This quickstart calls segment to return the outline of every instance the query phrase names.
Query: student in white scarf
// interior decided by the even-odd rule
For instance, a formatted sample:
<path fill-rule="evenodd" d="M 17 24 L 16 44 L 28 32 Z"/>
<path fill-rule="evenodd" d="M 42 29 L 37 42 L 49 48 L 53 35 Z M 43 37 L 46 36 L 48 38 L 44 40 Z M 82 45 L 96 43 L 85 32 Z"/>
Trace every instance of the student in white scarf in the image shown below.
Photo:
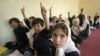
<path fill-rule="evenodd" d="M 84 19 L 83 22 L 82 26 L 83 30 L 84 30 L 88 31 L 87 35 L 88 34 L 87 36 L 90 36 L 91 32 L 90 27 L 90 25 L 86 15 L 85 16 L 83 19 Z M 88 28 L 87 29 L 87 27 L 88 27 Z"/>
<path fill-rule="evenodd" d="M 55 56 L 79 56 L 80 52 L 75 46 L 75 45 L 71 38 L 71 31 L 69 27 L 70 26 L 65 25 L 67 24 L 61 23 L 59 23 L 55 25 L 52 32 L 53 43 L 55 48 L 56 48 L 55 54 L 52 55 Z"/>
<path fill-rule="evenodd" d="M 96 27 L 99 28 L 100 28 L 100 16 L 99 16 L 96 21 Z"/>

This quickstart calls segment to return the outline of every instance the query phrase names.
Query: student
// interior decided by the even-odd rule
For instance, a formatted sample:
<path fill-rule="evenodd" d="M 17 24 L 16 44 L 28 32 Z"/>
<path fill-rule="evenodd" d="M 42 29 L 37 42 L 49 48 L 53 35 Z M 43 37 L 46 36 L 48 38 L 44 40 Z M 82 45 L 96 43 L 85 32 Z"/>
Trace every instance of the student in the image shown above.
<path fill-rule="evenodd" d="M 91 34 L 90 25 L 86 15 L 85 16 L 84 18 L 83 16 L 83 23 L 81 27 L 83 28 L 83 30 L 84 34 L 83 34 L 85 37 L 85 39 Z"/>
<path fill-rule="evenodd" d="M 96 21 L 96 28 L 100 28 L 100 17 L 99 15 Z"/>
<path fill-rule="evenodd" d="M 78 17 L 79 17 L 80 22 L 80 26 L 82 26 L 83 22 L 83 19 L 85 15 L 83 13 L 83 8 L 81 8 L 81 12 Z"/>
<path fill-rule="evenodd" d="M 55 24 L 56 26 L 57 21 L 57 17 L 55 15 L 54 17 L 53 15 L 52 20 L 50 23 L 51 29 Z"/>
<path fill-rule="evenodd" d="M 29 31 L 27 27 L 23 26 L 20 25 L 20 22 L 18 18 L 11 18 L 9 21 L 10 26 L 12 27 L 15 35 L 16 39 L 14 42 L 10 42 L 6 44 L 7 47 L 14 50 L 17 49 L 22 53 L 24 52 L 25 48 L 29 46 L 28 43 L 28 39 L 26 33 Z"/>
<path fill-rule="evenodd" d="M 79 46 L 79 44 L 81 44 L 83 40 L 83 37 L 81 33 L 83 29 L 79 26 L 80 22 L 80 20 L 76 18 L 72 20 L 72 28 L 71 26 L 72 33 L 72 39 L 75 43 L 78 48 Z"/>
<path fill-rule="evenodd" d="M 70 15 L 70 12 L 68 12 L 68 19 L 70 23 L 70 28 L 72 25 L 72 19 Z"/>
<path fill-rule="evenodd" d="M 89 22 L 90 26 L 94 26 L 92 24 L 91 16 L 89 16 L 87 17 Z"/>
<path fill-rule="evenodd" d="M 52 35 L 51 33 L 53 40 L 53 42 L 54 46 L 52 50 L 52 56 L 79 56 L 79 52 L 80 53 L 78 49 L 76 48 L 74 43 L 71 39 L 71 33 L 70 29 L 66 24 L 62 23 L 57 23 L 54 27 L 52 31 Z"/>
<path fill-rule="evenodd" d="M 96 13 L 94 17 L 94 22 L 93 26 L 96 27 L 96 22 L 98 17 L 99 17 L 98 13 Z"/>
<path fill-rule="evenodd" d="M 32 23 L 32 27 L 33 27 L 35 32 L 33 36 L 34 39 L 33 44 L 35 56 L 51 56 L 50 51 L 50 44 L 48 43 L 50 43 L 49 39 L 50 37 L 49 24 L 47 17 L 47 13 L 45 7 L 44 9 L 44 5 L 43 7 L 41 2 L 40 4 L 41 8 L 41 13 L 44 19 L 44 21 L 40 18 L 38 18 L 34 19 Z"/>
<path fill-rule="evenodd" d="M 57 22 L 57 17 L 56 16 L 52 16 L 52 6 L 49 10 L 49 15 L 50 15 L 49 19 L 50 25 L 50 29 L 52 29 L 52 28 Z"/>
<path fill-rule="evenodd" d="M 29 17 L 29 18 L 28 20 L 25 14 L 25 8 L 23 8 L 25 7 L 21 8 L 21 11 L 24 18 L 24 21 L 28 28 L 30 29 L 29 32 L 26 33 L 29 40 L 29 46 L 30 46 L 28 50 L 25 51 L 28 51 L 32 52 L 32 54 L 34 54 L 33 41 L 34 40 L 33 37 L 34 32 L 35 32 L 33 27 L 32 26 L 32 21 L 36 18 L 33 16 Z M 28 52 L 24 52 L 26 53 Z"/>
<path fill-rule="evenodd" d="M 62 14 L 59 14 L 59 16 L 57 20 L 57 23 L 61 21 L 62 19 L 63 21 Z"/>
<path fill-rule="evenodd" d="M 49 10 L 49 21 L 50 23 L 53 19 L 52 16 L 52 5 L 51 8 Z"/>
<path fill-rule="evenodd" d="M 64 19 L 62 18 L 62 14 L 60 14 L 58 18 L 56 23 L 63 23 L 61 22 L 66 23 Z"/>
<path fill-rule="evenodd" d="M 29 17 L 29 18 L 28 20 L 25 14 L 25 8 L 23 8 L 25 7 L 21 8 L 21 11 L 24 18 L 24 21 L 28 28 L 31 29 L 32 28 L 31 25 L 34 18 L 35 20 L 35 17 L 33 16 Z"/>
<path fill-rule="evenodd" d="M 90 29 L 93 30 L 97 29 L 94 27 L 93 28 L 93 23 L 91 17 L 92 16 L 89 16 L 87 17 L 90 25 Z"/>

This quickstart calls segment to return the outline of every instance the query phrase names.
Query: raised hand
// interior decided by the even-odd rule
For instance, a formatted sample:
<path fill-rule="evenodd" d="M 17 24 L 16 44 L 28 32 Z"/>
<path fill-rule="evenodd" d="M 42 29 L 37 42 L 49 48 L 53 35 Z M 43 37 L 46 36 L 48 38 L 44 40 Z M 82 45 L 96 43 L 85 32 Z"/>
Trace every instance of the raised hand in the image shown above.
<path fill-rule="evenodd" d="M 49 16 L 52 17 L 52 5 L 50 9 L 49 10 L 49 14 L 50 12 Z"/>
<path fill-rule="evenodd" d="M 23 15 L 25 11 L 24 5 L 22 9 L 21 7 L 21 11 Z"/>
<path fill-rule="evenodd" d="M 52 9 L 52 5 L 49 10 L 50 12 Z"/>
<path fill-rule="evenodd" d="M 45 16 L 46 18 L 47 12 L 46 8 L 42 5 L 42 2 L 40 2 L 41 12 L 41 13 L 44 19 Z"/>
<path fill-rule="evenodd" d="M 47 18 L 47 12 L 46 8 L 42 5 L 42 2 L 40 2 L 41 12 L 42 16 L 44 19 L 46 29 L 49 29 L 49 20 Z"/>
<path fill-rule="evenodd" d="M 25 12 L 25 8 L 24 5 L 22 9 L 21 7 L 21 9 L 22 14 L 25 20 L 26 17 Z"/>

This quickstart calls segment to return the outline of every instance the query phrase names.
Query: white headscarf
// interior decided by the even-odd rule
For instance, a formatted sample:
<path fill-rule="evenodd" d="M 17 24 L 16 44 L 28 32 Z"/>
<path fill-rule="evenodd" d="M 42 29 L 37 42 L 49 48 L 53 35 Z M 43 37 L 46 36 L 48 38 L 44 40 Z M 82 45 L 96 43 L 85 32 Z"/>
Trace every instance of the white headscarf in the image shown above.
<path fill-rule="evenodd" d="M 65 53 L 67 53 L 71 52 L 76 51 L 80 54 L 80 52 L 76 47 L 74 43 L 71 38 L 71 31 L 68 25 L 66 25 L 68 28 L 68 38 L 64 46 L 56 49 L 56 55 L 61 56 L 65 56 Z M 57 52 L 58 49 L 58 54 Z"/>

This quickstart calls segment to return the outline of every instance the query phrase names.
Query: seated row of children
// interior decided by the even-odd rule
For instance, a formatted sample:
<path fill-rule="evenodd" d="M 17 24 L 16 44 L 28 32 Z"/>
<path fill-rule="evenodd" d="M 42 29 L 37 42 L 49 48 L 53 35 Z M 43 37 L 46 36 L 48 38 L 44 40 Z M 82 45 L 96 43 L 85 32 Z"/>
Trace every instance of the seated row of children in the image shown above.
<path fill-rule="evenodd" d="M 52 9 L 51 7 L 49 11 L 50 13 L 50 17 L 48 20 L 47 16 L 47 12 L 46 8 L 41 4 L 43 3 L 40 3 L 41 10 L 41 14 L 43 18 L 44 19 L 34 17 L 34 16 L 29 17 L 29 18 L 28 20 L 25 14 L 25 8 L 22 8 L 21 11 L 24 18 L 24 21 L 27 26 L 27 27 L 22 24 L 18 18 L 11 18 L 9 21 L 10 26 L 12 27 L 16 38 L 16 40 L 12 42 L 8 42 L 5 46 L 8 48 L 13 50 L 13 51 L 17 49 L 18 50 L 23 54 L 25 55 L 23 56 L 26 56 L 27 52 L 25 51 L 29 51 L 30 53 L 31 54 L 27 56 L 81 56 L 80 55 L 80 51 L 76 48 L 80 45 L 79 44 L 83 42 L 83 40 L 87 38 L 90 34 L 90 25 L 85 15 L 84 17 L 83 14 L 81 14 L 77 17 L 73 16 L 72 19 L 69 15 L 68 19 L 70 23 L 70 25 L 66 23 L 66 21 L 62 19 L 62 15 L 60 14 L 58 18 L 58 20 L 56 16 L 53 16 L 52 18 Z M 83 11 L 83 10 L 84 9 L 80 10 Z M 69 12 L 68 15 L 70 14 Z"/>

